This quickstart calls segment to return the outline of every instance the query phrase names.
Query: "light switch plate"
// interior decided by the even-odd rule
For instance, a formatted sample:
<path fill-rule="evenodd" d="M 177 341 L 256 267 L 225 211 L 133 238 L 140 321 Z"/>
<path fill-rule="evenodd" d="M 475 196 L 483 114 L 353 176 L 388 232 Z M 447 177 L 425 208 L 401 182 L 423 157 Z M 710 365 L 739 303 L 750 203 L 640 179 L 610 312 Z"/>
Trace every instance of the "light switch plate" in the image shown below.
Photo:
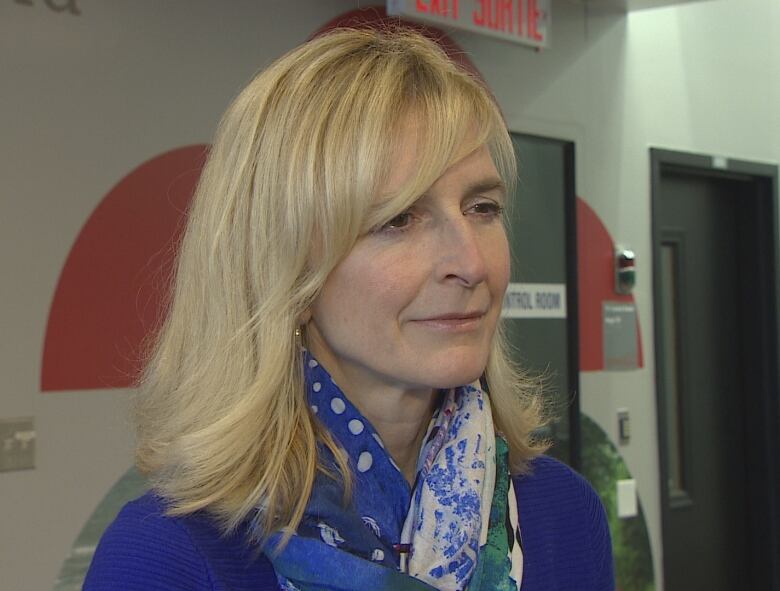
<path fill-rule="evenodd" d="M 636 489 L 636 479 L 617 480 L 617 513 L 619 518 L 626 518 L 635 517 L 638 513 L 638 507 Z"/>
<path fill-rule="evenodd" d="M 630 415 L 628 409 L 624 408 L 617 409 L 618 429 L 618 442 L 622 445 L 626 445 L 630 442 L 631 436 L 631 432 Z"/>
<path fill-rule="evenodd" d="M 0 419 L 0 471 L 7 471 L 31 469 L 35 468 L 35 455 L 36 433 L 34 427 L 34 421 L 32 417 L 11 419 Z"/>

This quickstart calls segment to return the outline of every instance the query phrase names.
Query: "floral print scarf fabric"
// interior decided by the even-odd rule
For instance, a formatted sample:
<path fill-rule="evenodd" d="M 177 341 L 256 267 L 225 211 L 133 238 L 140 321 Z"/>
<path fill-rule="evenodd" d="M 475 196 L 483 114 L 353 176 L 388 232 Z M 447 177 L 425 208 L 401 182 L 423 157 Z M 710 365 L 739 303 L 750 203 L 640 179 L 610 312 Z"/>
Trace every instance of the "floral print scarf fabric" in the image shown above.
<path fill-rule="evenodd" d="M 319 472 L 303 520 L 285 548 L 278 554 L 267 552 L 283 589 L 306 591 L 319 589 L 348 590 L 516 590 L 520 588 L 522 561 L 515 497 L 508 469 L 508 449 L 505 441 L 494 433 L 489 400 L 480 388 L 469 385 L 447 391 L 429 426 L 419 457 L 415 485 L 412 489 L 384 447 L 380 437 L 313 357 L 307 355 L 305 361 L 308 394 L 312 410 L 349 455 L 355 479 L 350 505 L 344 508 L 342 485 Z M 335 465 L 328 449 L 321 449 L 325 462 Z M 279 533 L 268 540 L 271 550 L 280 538 Z"/>

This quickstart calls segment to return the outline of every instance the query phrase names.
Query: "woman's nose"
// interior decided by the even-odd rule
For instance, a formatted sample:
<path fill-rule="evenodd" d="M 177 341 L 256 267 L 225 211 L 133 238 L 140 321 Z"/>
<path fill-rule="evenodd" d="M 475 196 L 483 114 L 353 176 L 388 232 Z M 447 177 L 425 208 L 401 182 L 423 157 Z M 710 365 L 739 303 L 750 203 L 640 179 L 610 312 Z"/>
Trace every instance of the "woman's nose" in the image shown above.
<path fill-rule="evenodd" d="M 486 280 L 487 276 L 487 263 L 485 253 L 484 237 L 481 236 L 477 227 L 464 216 L 456 220 L 449 220 L 442 225 L 439 235 L 439 257 L 437 274 L 440 281 L 454 281 L 468 287 L 474 286 Z"/>

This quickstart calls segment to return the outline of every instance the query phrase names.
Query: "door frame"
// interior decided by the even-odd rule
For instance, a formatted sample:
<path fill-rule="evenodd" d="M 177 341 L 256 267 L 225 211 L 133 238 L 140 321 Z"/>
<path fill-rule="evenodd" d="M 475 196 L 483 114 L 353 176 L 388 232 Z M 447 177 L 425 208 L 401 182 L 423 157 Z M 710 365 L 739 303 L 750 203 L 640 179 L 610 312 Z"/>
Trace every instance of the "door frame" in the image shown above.
<path fill-rule="evenodd" d="M 780 376 L 778 368 L 780 289 L 778 266 L 780 259 L 778 188 L 778 169 L 776 165 L 654 148 L 650 148 L 651 188 L 655 369 L 662 535 L 664 541 L 670 518 L 670 496 L 668 488 L 668 456 L 665 417 L 663 331 L 660 309 L 661 293 L 661 257 L 660 248 L 662 233 L 658 220 L 662 174 L 667 171 L 716 180 L 727 179 L 751 181 L 755 189 L 750 196 L 756 205 L 754 214 L 748 222 L 758 233 L 759 250 L 755 254 L 759 272 L 755 273 L 753 285 L 758 296 L 750 301 L 751 306 L 758 308 L 762 322 L 750 332 L 750 337 L 758 340 L 753 361 L 759 370 L 750 374 L 750 404 L 746 404 L 745 446 L 749 451 L 745 467 L 749 481 L 746 486 L 748 519 L 750 568 L 752 577 L 751 588 L 780 591 L 780 565 L 776 559 L 780 552 Z M 667 558 L 664 554 L 663 562 L 666 573 Z"/>

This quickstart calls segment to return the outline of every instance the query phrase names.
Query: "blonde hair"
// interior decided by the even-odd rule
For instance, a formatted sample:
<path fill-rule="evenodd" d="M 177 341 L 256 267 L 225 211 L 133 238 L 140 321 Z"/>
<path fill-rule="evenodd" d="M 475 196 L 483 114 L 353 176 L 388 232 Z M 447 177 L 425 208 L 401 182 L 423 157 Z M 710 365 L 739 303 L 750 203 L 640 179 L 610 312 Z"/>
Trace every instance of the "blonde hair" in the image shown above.
<path fill-rule="evenodd" d="M 416 33 L 402 30 L 335 30 L 292 50 L 254 78 L 233 102 L 222 119 L 195 195 L 180 248 L 169 308 L 144 375 L 136 404 L 137 464 L 150 478 L 154 488 L 169 501 L 171 515 L 207 509 L 227 532 L 248 518 L 254 519 L 258 539 L 282 528 L 288 535 L 301 520 L 318 469 L 334 474 L 319 461 L 317 445 L 325 445 L 333 452 L 347 495 L 351 484 L 348 461 L 331 435 L 314 420 L 306 400 L 301 355 L 294 333 L 330 272 L 364 233 L 407 208 L 453 163 L 470 140 L 472 149 L 487 143 L 499 173 L 510 186 L 516 174 L 513 148 L 497 106 L 481 83 L 453 63 L 436 43 Z M 508 439 L 514 471 L 522 471 L 529 459 L 543 448 L 530 434 L 540 423 L 539 403 L 509 360 L 500 328 L 496 333 L 486 372 L 496 426 Z M 402 122 L 414 116 L 422 160 L 416 173 L 397 194 L 377 205 L 375 198 L 389 172 L 402 137 Z"/>

